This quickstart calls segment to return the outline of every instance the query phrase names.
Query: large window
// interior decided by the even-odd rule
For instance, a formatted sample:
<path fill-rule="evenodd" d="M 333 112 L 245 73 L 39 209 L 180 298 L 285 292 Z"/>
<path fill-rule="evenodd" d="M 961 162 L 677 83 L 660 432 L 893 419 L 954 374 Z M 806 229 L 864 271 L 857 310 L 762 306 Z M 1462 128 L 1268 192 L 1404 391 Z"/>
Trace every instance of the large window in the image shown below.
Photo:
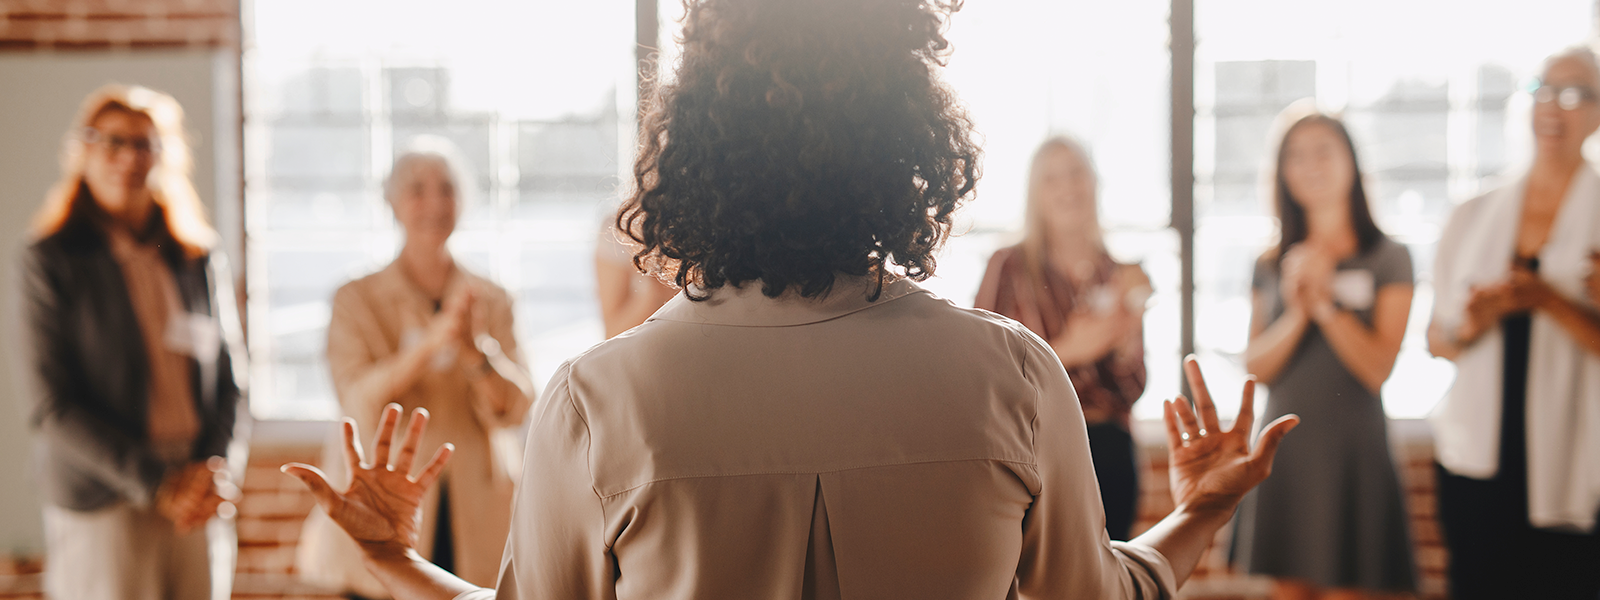
<path fill-rule="evenodd" d="M 985 156 L 976 198 L 960 215 L 957 231 L 939 265 L 939 275 L 925 286 L 960 304 L 971 305 L 991 252 L 1020 240 L 1028 168 L 1034 148 L 1051 134 L 1071 134 L 1090 146 L 1100 177 L 1100 214 L 1110 252 L 1120 261 L 1140 263 L 1152 278 L 1156 293 L 1145 321 L 1146 359 L 1149 376 L 1144 400 L 1135 405 L 1136 418 L 1160 418 L 1160 399 L 1178 393 L 1180 315 L 1178 237 L 1170 230 L 1168 1 L 1134 0 L 1119 2 L 1069 2 L 1029 0 L 1006 2 L 969 2 L 954 19 L 949 34 L 954 50 L 946 77 L 967 105 L 981 135 Z"/>
<path fill-rule="evenodd" d="M 262 418 L 328 418 L 337 414 L 324 355 L 330 301 L 336 286 L 388 264 L 398 250 L 399 234 L 380 190 L 393 158 L 420 135 L 442 136 L 460 148 L 472 171 L 469 200 L 451 249 L 463 263 L 510 290 L 516 299 L 517 334 L 538 378 L 548 377 L 558 363 L 600 339 L 601 329 L 593 296 L 592 250 L 606 204 L 614 197 L 631 142 L 634 99 L 632 0 L 596 0 L 555 4 L 465 0 L 444 4 L 411 0 L 276 0 L 256 2 L 247 10 L 246 86 L 248 314 L 252 356 L 253 411 Z"/>
<path fill-rule="evenodd" d="M 537 4 L 476 0 L 441 5 L 415 0 L 273 0 L 246 4 L 246 196 L 249 309 L 255 412 L 267 418 L 324 418 L 336 413 L 323 356 L 329 299 L 337 285 L 390 262 L 400 240 L 379 189 L 394 156 L 419 134 L 452 139 L 472 163 L 474 199 L 452 244 L 462 261 L 514 292 L 519 334 L 538 378 L 601 338 L 592 280 L 592 244 L 630 161 L 634 126 L 634 1 L 618 0 Z M 1437 232 L 1454 204 L 1481 191 L 1486 178 L 1527 161 L 1526 95 L 1519 92 L 1547 53 L 1590 34 L 1593 0 L 1461 4 L 1447 0 L 1325 2 L 1254 0 L 1195 0 L 1196 347 L 1218 387 L 1237 390 L 1248 332 L 1250 268 L 1276 229 L 1260 183 L 1272 119 L 1286 105 L 1306 96 L 1343 113 L 1356 138 L 1380 227 L 1411 248 L 1419 277 L 1410 330 L 1384 400 L 1392 417 L 1422 417 L 1450 384 L 1451 366 L 1427 356 L 1422 335 L 1431 305 L 1430 271 Z M 1090 146 L 1100 174 L 1101 216 L 1115 257 L 1142 264 L 1155 282 L 1156 298 L 1146 319 L 1147 399 L 1177 394 L 1181 315 L 1179 237 L 1171 228 L 1169 0 L 1110 2 L 1017 0 L 967 3 L 949 32 L 955 51 L 945 74 L 978 124 L 985 153 L 982 179 L 928 288 L 960 304 L 970 304 L 991 252 L 1018 239 L 1030 152 L 1051 134 L 1074 134 Z M 660 1 L 662 65 L 671 69 L 681 2 Z M 1159 418 L 1160 403 L 1146 400 L 1134 410 L 1139 418 Z"/>
<path fill-rule="evenodd" d="M 1543 56 L 1590 35 L 1593 0 L 1554 0 L 1532 3 L 1464 3 L 1448 0 L 1322 2 L 1270 0 L 1196 0 L 1196 345 L 1209 371 L 1229 379 L 1243 378 L 1243 353 L 1248 335 L 1251 268 L 1256 257 L 1272 242 L 1275 223 L 1262 183 L 1270 128 L 1278 112 L 1301 97 L 1342 113 L 1357 144 L 1378 226 L 1411 250 L 1418 282 L 1408 330 L 1396 369 L 1383 391 L 1386 412 L 1398 418 L 1423 417 L 1441 397 L 1453 377 L 1453 366 L 1427 354 L 1424 333 L 1432 306 L 1431 270 L 1438 233 L 1454 204 L 1480 193 L 1495 174 L 1521 168 L 1528 159 L 1528 98 L 1518 90 L 1538 71 Z"/>

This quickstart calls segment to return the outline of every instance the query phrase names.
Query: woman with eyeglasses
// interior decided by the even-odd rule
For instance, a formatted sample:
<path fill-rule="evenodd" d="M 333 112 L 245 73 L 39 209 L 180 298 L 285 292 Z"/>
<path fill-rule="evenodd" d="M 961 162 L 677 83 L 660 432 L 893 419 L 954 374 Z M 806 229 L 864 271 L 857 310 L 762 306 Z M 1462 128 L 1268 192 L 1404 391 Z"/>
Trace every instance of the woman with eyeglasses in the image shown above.
<path fill-rule="evenodd" d="M 1534 162 L 1521 178 L 1456 207 L 1440 239 L 1436 256 L 1434 310 L 1428 336 L 1431 353 L 1457 364 L 1457 380 L 1432 416 L 1437 454 L 1439 516 L 1450 557 L 1449 575 L 1453 599 L 1541 598 L 1594 600 L 1600 593 L 1600 538 L 1595 529 L 1600 509 L 1600 313 L 1583 289 L 1592 251 L 1600 247 L 1600 176 L 1584 158 L 1581 146 L 1600 126 L 1600 64 L 1591 48 L 1574 47 L 1548 58 L 1533 93 Z"/>
<path fill-rule="evenodd" d="M 535 415 L 497 590 L 478 589 L 435 568 L 417 554 L 416 506 L 451 450 L 418 456 L 422 413 L 401 428 L 399 407 L 386 409 L 368 460 L 348 423 L 344 460 L 357 475 L 348 489 L 336 489 L 308 466 L 287 465 L 364 549 L 368 568 L 400 599 L 938 599 L 1075 598 L 1103 600 L 1172 598 L 1244 492 L 1267 476 L 1274 449 L 1295 421 L 1292 416 L 1266 427 L 1253 445 L 1249 385 L 1238 425 L 1224 431 L 1197 367 L 1187 364 L 1196 399 L 1166 404 L 1176 512 L 1130 543 L 1107 540 L 1081 408 L 1061 362 L 1044 341 L 1013 320 L 939 299 L 914 283 L 931 276 L 957 207 L 975 190 L 978 154 L 971 123 L 940 76 L 954 0 L 698 0 L 688 3 L 677 70 L 645 115 L 633 188 L 618 219 L 619 229 L 638 243 L 641 260 L 685 289 L 641 325 L 573 358 L 557 371 Z"/>
<path fill-rule="evenodd" d="M 242 401 L 243 357 L 231 281 L 189 176 L 191 165 L 178 103 L 171 96 L 141 87 L 107 85 L 86 98 L 65 142 L 62 179 L 49 193 L 33 225 L 34 240 L 26 252 L 24 298 L 35 385 L 36 471 L 44 499 L 47 563 L 44 585 L 47 597 L 80 600 L 220 600 L 231 596 L 234 554 L 230 501 L 238 492 L 230 480 L 229 460 Z"/>

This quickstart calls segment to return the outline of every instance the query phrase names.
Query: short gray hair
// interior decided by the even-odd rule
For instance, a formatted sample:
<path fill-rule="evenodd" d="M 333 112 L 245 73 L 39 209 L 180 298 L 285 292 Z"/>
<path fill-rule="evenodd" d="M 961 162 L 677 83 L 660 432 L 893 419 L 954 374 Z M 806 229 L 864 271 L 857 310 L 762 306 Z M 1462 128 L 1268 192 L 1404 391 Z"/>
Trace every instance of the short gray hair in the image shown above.
<path fill-rule="evenodd" d="M 403 177 L 419 164 L 430 162 L 444 165 L 455 191 L 459 211 L 463 211 L 476 199 L 475 178 L 459 148 L 448 139 L 435 135 L 420 135 L 411 139 L 404 150 L 395 158 L 389 174 L 384 180 L 383 195 L 386 201 L 392 203 Z"/>
<path fill-rule="evenodd" d="M 1547 70 L 1552 63 L 1567 58 L 1576 58 L 1583 62 L 1593 73 L 1596 81 L 1600 83 L 1600 58 L 1591 44 L 1581 43 L 1569 46 L 1551 55 L 1545 59 L 1542 71 Z"/>

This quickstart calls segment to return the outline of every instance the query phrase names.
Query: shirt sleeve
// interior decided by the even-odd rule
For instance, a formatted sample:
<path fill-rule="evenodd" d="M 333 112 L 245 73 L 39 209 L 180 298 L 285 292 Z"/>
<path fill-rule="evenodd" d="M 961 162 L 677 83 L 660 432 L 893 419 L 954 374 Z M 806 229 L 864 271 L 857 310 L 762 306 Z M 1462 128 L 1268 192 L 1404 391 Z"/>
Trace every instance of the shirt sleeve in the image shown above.
<path fill-rule="evenodd" d="M 573 399 L 568 380 L 573 366 L 568 362 L 554 375 L 545 395 L 536 403 L 525 456 L 523 477 L 514 502 L 511 529 L 495 597 L 502 600 L 556 598 L 610 600 L 615 599 L 615 563 L 605 535 L 605 514 L 589 468 L 590 435 L 588 425 Z M 466 596 L 472 600 L 486 596 Z"/>
<path fill-rule="evenodd" d="M 996 251 L 991 257 L 981 282 L 980 287 L 974 302 L 974 307 L 980 309 L 999 313 L 999 291 L 1003 279 L 1002 274 L 1007 257 L 1010 251 L 1006 248 Z"/>
<path fill-rule="evenodd" d="M 1409 250 L 1404 244 L 1391 240 L 1385 240 L 1386 248 L 1374 272 L 1375 287 L 1380 289 L 1391 284 L 1413 285 L 1414 281 L 1414 266 Z"/>
<path fill-rule="evenodd" d="M 374 370 L 381 371 L 381 362 L 368 346 L 363 331 L 374 319 L 354 285 L 346 285 L 336 292 L 332 301 L 330 322 L 327 333 L 326 355 L 336 395 L 345 413 L 363 423 L 373 422 L 384 404 L 393 399 L 382 391 L 388 386 L 384 376 L 374 376 Z"/>
<path fill-rule="evenodd" d="M 1267 256 L 1263 256 L 1254 262 L 1251 284 L 1251 289 L 1257 291 L 1264 290 L 1275 284 L 1276 275 L 1275 271 L 1274 258 Z"/>
<path fill-rule="evenodd" d="M 88 382 L 95 365 L 85 364 L 76 341 L 85 338 L 77 329 L 80 319 L 68 318 L 68 289 L 45 251 L 36 246 L 28 249 L 23 267 L 23 303 L 35 394 L 33 410 L 45 452 L 52 465 L 68 465 L 113 490 L 135 507 L 150 507 L 165 476 L 166 466 L 126 424 L 120 424 L 103 408 L 107 403 Z M 72 509 L 75 500 L 68 491 L 65 496 L 51 499 Z M 45 479 L 47 492 L 61 488 L 58 478 Z"/>
<path fill-rule="evenodd" d="M 1043 341 L 1019 327 L 1023 367 L 1037 393 L 1034 423 L 1034 457 L 1038 489 L 1024 523 L 1023 546 L 1017 572 L 1018 590 L 1026 598 L 1170 599 L 1176 589 L 1175 577 L 1166 558 L 1152 548 L 1136 544 L 1111 542 L 1105 530 L 1105 517 L 1093 469 L 1084 422 L 1075 393 L 1065 372 Z"/>

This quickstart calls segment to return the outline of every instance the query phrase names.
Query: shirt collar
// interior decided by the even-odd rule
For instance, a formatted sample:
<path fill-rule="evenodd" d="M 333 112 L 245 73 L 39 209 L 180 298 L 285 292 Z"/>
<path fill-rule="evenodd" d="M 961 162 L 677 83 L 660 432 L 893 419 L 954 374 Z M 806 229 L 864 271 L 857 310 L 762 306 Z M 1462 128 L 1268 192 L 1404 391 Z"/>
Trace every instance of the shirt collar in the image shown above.
<path fill-rule="evenodd" d="M 711 291 L 708 298 L 702 301 L 691 301 L 683 294 L 676 295 L 648 320 L 654 320 L 736 326 L 769 327 L 797 326 L 825 321 L 884 304 L 909 296 L 928 292 L 907 279 L 900 278 L 885 283 L 879 296 L 874 302 L 867 299 L 876 281 L 871 277 L 839 276 L 829 294 L 819 298 L 804 298 L 794 291 L 788 291 L 776 298 L 769 298 L 762 293 L 760 281 L 748 282 L 741 286 L 728 285 Z"/>
<path fill-rule="evenodd" d="M 434 298 L 423 292 L 405 273 L 397 258 L 378 273 L 383 296 L 399 301 L 407 301 L 422 306 L 427 306 L 431 311 Z M 450 298 L 457 288 L 467 284 L 470 276 L 457 260 L 447 280 L 441 301 Z"/>

